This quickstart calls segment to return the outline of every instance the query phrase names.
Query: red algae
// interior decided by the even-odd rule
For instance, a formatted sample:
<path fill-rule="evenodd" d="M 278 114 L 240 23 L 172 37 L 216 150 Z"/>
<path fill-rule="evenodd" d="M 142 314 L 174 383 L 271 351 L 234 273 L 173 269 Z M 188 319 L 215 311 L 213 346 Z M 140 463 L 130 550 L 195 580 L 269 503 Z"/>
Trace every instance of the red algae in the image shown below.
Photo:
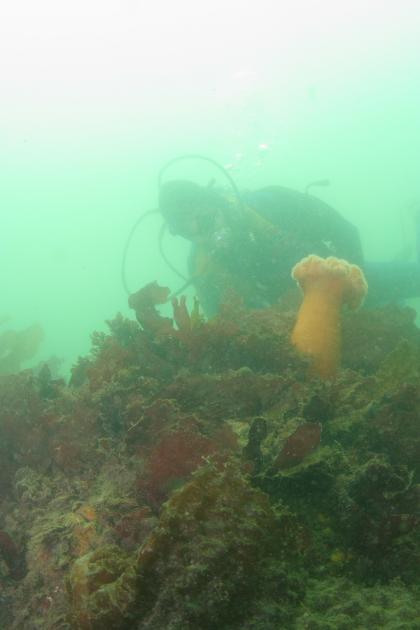
<path fill-rule="evenodd" d="M 318 423 L 306 422 L 298 427 L 287 439 L 272 467 L 271 472 L 292 467 L 297 465 L 302 462 L 305 458 L 313 453 L 318 447 L 320 443 L 322 427 Z"/>
<path fill-rule="evenodd" d="M 290 347 L 289 337 L 297 313 L 278 306 L 249 312 L 231 291 L 213 321 L 204 322 L 197 310 L 190 315 L 183 299 L 175 304 L 175 327 L 162 324 L 155 308 L 169 293 L 155 285 L 143 292 L 136 308 L 143 309 L 144 327 L 119 315 L 108 323 L 110 334 L 94 333 L 92 355 L 80 360 L 70 388 L 54 383 L 46 369 L 40 379 L 29 371 L 0 378 L 1 493 L 0 574 L 2 619 L 5 630 L 163 630 L 237 630 L 245 628 L 305 627 L 301 603 L 312 617 L 312 599 L 323 584 L 332 597 L 328 623 L 336 623 L 333 601 L 338 591 L 329 584 L 345 584 L 350 593 L 387 589 L 387 596 L 408 597 L 420 579 L 420 436 L 417 419 L 420 412 L 417 329 L 403 308 L 381 309 L 344 316 L 345 344 L 343 366 L 332 383 L 310 379 L 310 362 Z M 378 337 L 371 363 L 365 345 L 375 345 L 375 321 Z"/>

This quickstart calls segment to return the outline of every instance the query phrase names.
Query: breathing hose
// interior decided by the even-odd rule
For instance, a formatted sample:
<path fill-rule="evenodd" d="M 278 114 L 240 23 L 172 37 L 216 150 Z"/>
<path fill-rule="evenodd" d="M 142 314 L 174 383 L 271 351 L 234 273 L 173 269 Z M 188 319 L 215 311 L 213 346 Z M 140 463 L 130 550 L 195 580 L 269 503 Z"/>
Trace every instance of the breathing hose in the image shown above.
<path fill-rule="evenodd" d="M 158 175 L 158 187 L 160 190 L 162 183 L 162 177 L 165 171 L 171 166 L 177 162 L 187 159 L 198 159 L 206 161 L 210 163 L 221 171 L 230 183 L 238 202 L 240 210 L 245 213 L 245 207 L 236 184 L 226 169 L 213 159 L 197 154 L 190 154 L 175 158 L 166 163 L 160 171 Z M 121 274 L 122 282 L 127 295 L 132 295 L 128 287 L 126 279 L 126 261 L 129 248 L 134 234 L 137 228 L 144 218 L 151 215 L 160 213 L 160 209 L 154 209 L 143 213 L 135 223 L 130 232 L 124 247 L 122 259 Z M 162 243 L 163 238 L 167 225 L 165 220 L 160 229 L 158 237 L 158 243 L 159 251 L 163 259 L 170 269 L 186 282 L 183 286 L 169 297 L 169 299 L 177 295 L 186 289 L 194 281 L 194 276 L 188 279 L 173 266 L 167 258 L 163 250 Z"/>

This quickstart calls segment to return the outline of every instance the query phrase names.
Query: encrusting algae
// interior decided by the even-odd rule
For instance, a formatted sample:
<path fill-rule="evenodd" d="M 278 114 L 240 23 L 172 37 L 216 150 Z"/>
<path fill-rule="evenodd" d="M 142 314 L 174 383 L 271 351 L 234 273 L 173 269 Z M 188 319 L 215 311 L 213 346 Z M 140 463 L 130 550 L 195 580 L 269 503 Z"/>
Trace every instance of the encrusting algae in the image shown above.
<path fill-rule="evenodd" d="M 232 630 L 357 628 L 364 627 L 386 630 L 393 621 L 417 630 L 420 565 L 420 386 L 418 375 L 419 330 L 415 325 L 412 311 L 397 306 L 340 314 L 348 292 L 341 287 L 334 299 L 333 317 L 322 303 L 337 288 L 334 273 L 315 296 L 310 282 L 304 281 L 313 309 L 329 327 L 322 339 L 334 338 L 332 357 L 322 360 L 336 371 L 328 383 L 312 376 L 310 358 L 289 342 L 297 311 L 277 305 L 261 310 L 247 310 L 235 292 L 226 293 L 216 318 L 205 323 L 197 309 L 189 316 L 185 299 L 174 301 L 174 319 L 161 318 L 155 308 L 170 291 L 152 283 L 132 299 L 139 323 L 119 316 L 108 322 L 110 333 L 92 334 L 93 354 L 79 361 L 69 388 L 54 382 L 47 369 L 38 377 L 28 370 L 0 378 L 0 554 L 0 612 L 4 630 Z M 341 370 L 337 366 L 337 353 L 342 317 L 345 336 Z M 309 329 L 320 331 L 320 317 Z"/>
<path fill-rule="evenodd" d="M 303 260 L 295 266 L 292 272 L 292 277 L 297 280 L 304 294 L 303 302 L 298 313 L 298 317 L 291 336 L 291 342 L 302 355 L 313 356 L 312 373 L 324 380 L 330 380 L 334 378 L 340 365 L 342 324 L 342 310 L 344 305 L 351 309 L 357 309 L 362 305 L 367 292 L 367 283 L 360 268 L 345 261 L 330 257 L 325 259 L 312 255 Z"/>

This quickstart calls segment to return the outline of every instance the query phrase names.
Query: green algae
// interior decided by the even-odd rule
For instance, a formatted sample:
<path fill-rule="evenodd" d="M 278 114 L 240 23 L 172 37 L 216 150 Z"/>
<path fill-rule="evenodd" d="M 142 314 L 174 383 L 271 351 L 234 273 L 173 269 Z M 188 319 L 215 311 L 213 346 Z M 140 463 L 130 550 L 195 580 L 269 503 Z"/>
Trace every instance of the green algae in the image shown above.
<path fill-rule="evenodd" d="M 69 620 L 73 627 L 83 630 L 97 630 L 132 627 L 133 620 L 141 621 L 142 627 L 148 630 L 194 630 L 198 628 L 239 630 L 246 619 L 274 621 L 278 624 L 290 624 L 297 600 L 302 597 L 304 578 L 297 571 L 300 562 L 298 551 L 301 529 L 296 519 L 280 506 L 271 507 L 265 494 L 250 485 L 241 475 L 237 467 L 229 463 L 223 473 L 219 473 L 210 465 L 200 468 L 190 481 L 172 494 L 170 500 L 164 505 L 157 525 L 138 553 L 136 564 L 116 547 L 99 548 L 73 562 L 68 583 L 70 602 Z M 270 615 L 264 612 L 263 601 L 270 601 Z"/>
<path fill-rule="evenodd" d="M 419 587 L 406 588 L 397 577 L 389 586 L 382 586 L 378 584 L 371 588 L 366 588 L 355 585 L 346 578 L 330 579 L 324 580 L 309 580 L 307 593 L 302 603 L 301 610 L 295 621 L 294 630 L 371 630 L 375 629 L 388 630 L 420 630 L 420 622 L 418 609 Z"/>
<path fill-rule="evenodd" d="M 173 494 L 170 500 L 163 508 L 159 523 L 150 540 L 143 547 L 139 557 L 140 587 L 141 599 L 149 607 L 153 603 L 144 627 L 149 630 L 167 627 L 182 630 L 204 627 L 211 629 L 240 627 L 240 621 L 253 614 L 253 603 L 259 600 L 267 587 L 267 575 L 282 574 L 280 590 L 282 598 L 277 611 L 277 622 L 284 622 L 292 617 L 291 603 L 295 597 L 288 581 L 286 560 L 294 580 L 293 567 L 299 564 L 298 547 L 300 528 L 296 519 L 280 506 L 276 509 L 270 506 L 267 496 L 257 489 L 251 487 L 248 481 L 241 476 L 236 466 L 229 464 L 223 473 L 218 473 L 210 466 L 200 468 L 189 483 Z"/>
<path fill-rule="evenodd" d="M 411 344 L 408 340 L 403 340 L 385 359 L 382 363 L 377 373 L 376 398 L 380 398 L 387 390 L 393 389 L 403 382 L 407 383 L 420 384 L 420 348 Z"/>

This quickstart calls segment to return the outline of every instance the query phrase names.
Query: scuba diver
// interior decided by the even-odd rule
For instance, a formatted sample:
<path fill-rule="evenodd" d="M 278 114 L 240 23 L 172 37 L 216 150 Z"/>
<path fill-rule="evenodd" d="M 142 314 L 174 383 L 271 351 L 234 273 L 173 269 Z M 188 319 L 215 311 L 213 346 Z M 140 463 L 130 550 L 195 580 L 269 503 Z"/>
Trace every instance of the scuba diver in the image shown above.
<path fill-rule="evenodd" d="M 188 263 L 189 272 L 206 315 L 211 316 L 217 312 L 221 296 L 227 287 L 232 287 L 241 294 L 248 308 L 262 308 L 277 302 L 287 291 L 297 286 L 291 275 L 292 268 L 303 258 L 311 254 L 316 254 L 324 258 L 331 256 L 344 259 L 362 268 L 369 286 L 369 291 L 365 306 L 371 306 L 420 296 L 420 264 L 405 262 L 371 263 L 364 261 L 358 229 L 327 204 L 307 192 L 303 193 L 281 186 L 270 186 L 254 191 L 229 196 L 214 188 L 214 179 L 206 188 L 187 180 L 173 180 L 159 185 L 159 209 L 171 234 L 180 236 L 192 242 Z M 416 230 L 420 241 L 420 220 L 417 215 Z M 329 182 L 315 182 L 323 186 Z"/>
<path fill-rule="evenodd" d="M 398 259 L 388 262 L 369 262 L 364 260 L 358 229 L 343 217 L 334 208 L 307 192 L 313 186 L 328 186 L 330 181 L 322 180 L 309 184 L 304 193 L 280 186 L 270 186 L 254 191 L 239 192 L 233 179 L 223 166 L 211 158 L 202 155 L 193 154 L 176 157 L 165 164 L 158 174 L 159 208 L 144 212 L 133 225 L 124 247 L 121 271 L 123 285 L 127 294 L 131 295 L 126 278 L 126 264 L 128 251 L 135 231 L 147 216 L 160 213 L 164 220 L 158 238 L 159 250 L 166 264 L 186 282 L 171 297 L 177 296 L 193 283 L 205 313 L 209 317 L 217 312 L 222 294 L 229 286 L 236 290 L 249 308 L 263 308 L 275 303 L 290 290 L 296 290 L 296 284 L 291 276 L 292 268 L 304 258 L 312 254 L 325 258 L 332 256 L 356 265 L 362 269 L 369 286 L 365 306 L 373 306 L 420 297 L 420 202 L 414 201 L 410 207 L 415 226 L 417 262 L 408 262 L 410 242 L 405 244 L 405 253 Z M 162 183 L 163 173 L 174 164 L 187 159 L 205 161 L 220 171 L 230 184 L 233 194 L 229 195 L 214 187 L 214 178 L 205 188 L 189 180 L 174 180 Z M 179 235 L 192 243 L 188 261 L 189 279 L 179 272 L 168 260 L 163 250 L 162 241 L 166 228 L 173 235 Z"/>

